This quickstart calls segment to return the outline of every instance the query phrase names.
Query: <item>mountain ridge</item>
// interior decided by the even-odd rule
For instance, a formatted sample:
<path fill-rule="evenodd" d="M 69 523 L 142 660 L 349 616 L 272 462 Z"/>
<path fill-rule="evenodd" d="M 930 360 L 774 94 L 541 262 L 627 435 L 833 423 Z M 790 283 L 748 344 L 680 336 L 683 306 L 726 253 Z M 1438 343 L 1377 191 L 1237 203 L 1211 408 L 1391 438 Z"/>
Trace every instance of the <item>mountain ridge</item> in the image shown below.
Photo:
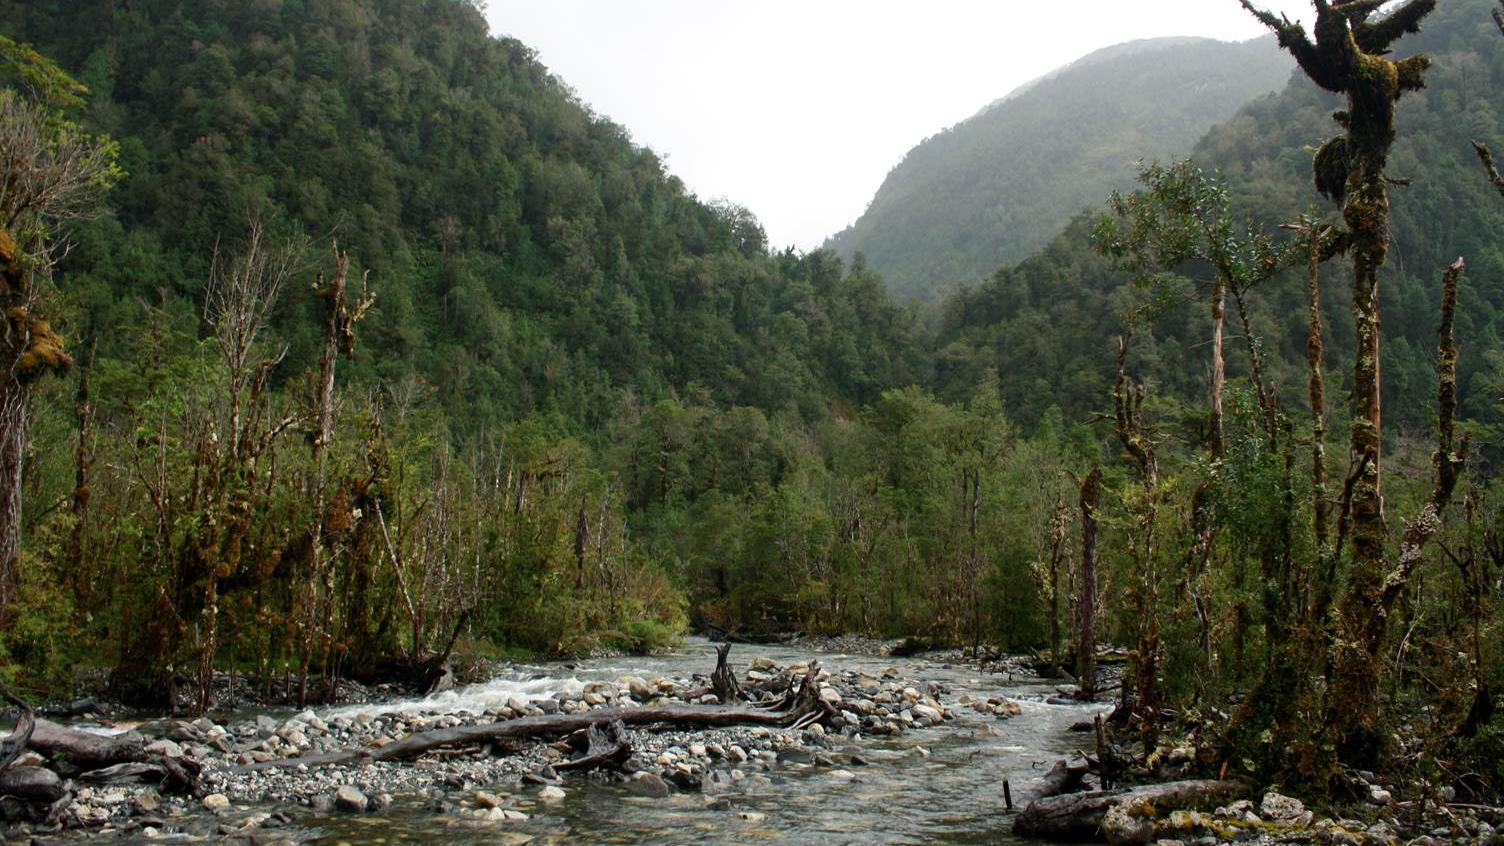
<path fill-rule="evenodd" d="M 893 167 L 859 219 L 824 243 L 847 259 L 860 251 L 901 299 L 935 300 L 962 284 L 987 278 L 999 265 L 1023 259 L 1059 231 L 1076 211 L 1131 183 L 1137 160 L 1185 153 L 1210 128 L 1255 96 L 1271 92 L 1288 80 L 1293 64 L 1268 37 L 1238 43 L 1191 37 L 1134 40 L 1096 51 L 1028 82 L 963 121 L 918 143 Z"/>

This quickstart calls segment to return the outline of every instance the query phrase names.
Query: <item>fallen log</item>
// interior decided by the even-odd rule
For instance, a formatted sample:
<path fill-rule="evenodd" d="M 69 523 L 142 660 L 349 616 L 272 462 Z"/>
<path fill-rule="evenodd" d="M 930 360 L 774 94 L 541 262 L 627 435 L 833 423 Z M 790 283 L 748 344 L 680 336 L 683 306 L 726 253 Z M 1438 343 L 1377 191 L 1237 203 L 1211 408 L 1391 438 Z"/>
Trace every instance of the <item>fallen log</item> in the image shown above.
<path fill-rule="evenodd" d="M 485 724 L 470 725 L 420 732 L 384 746 L 289 758 L 237 767 L 238 772 L 372 762 L 410 760 L 446 747 L 478 745 L 511 739 L 567 736 L 595 725 L 619 722 L 625 727 L 663 725 L 704 728 L 744 725 L 802 727 L 835 714 L 834 708 L 820 697 L 818 682 L 819 664 L 812 662 L 798 689 L 789 696 L 790 707 L 780 710 L 718 705 L 664 705 L 606 708 L 579 714 L 560 714 L 525 717 Z"/>
<path fill-rule="evenodd" d="M 26 749 L 35 731 L 36 725 L 35 713 L 28 704 L 17 696 L 6 686 L 0 684 L 0 697 L 21 711 L 15 728 L 0 744 L 0 772 L 8 769 Z"/>
<path fill-rule="evenodd" d="M 102 735 L 66 727 L 44 719 L 38 719 L 28 744 L 29 748 L 51 759 L 61 757 L 83 767 L 104 767 L 116 764 L 142 761 L 150 757 L 144 752 L 145 738 L 135 731 L 116 735 Z"/>
<path fill-rule="evenodd" d="M 1208 804 L 1220 803 L 1246 790 L 1246 785 L 1239 781 L 1191 780 L 1112 790 L 1058 795 L 1033 801 L 1015 819 L 1013 832 L 1021 836 L 1068 842 L 1104 839 L 1103 822 L 1109 811 L 1116 805 L 1151 808 L 1157 813 Z"/>
<path fill-rule="evenodd" d="M 108 785 L 115 784 L 148 783 L 160 784 L 167 778 L 167 769 L 160 765 L 142 762 L 116 764 L 112 766 L 83 773 L 78 777 L 79 781 L 91 784 Z"/>
<path fill-rule="evenodd" d="M 0 772 L 0 796 L 9 796 L 24 800 L 49 804 L 60 800 L 68 793 L 60 777 L 50 770 L 37 767 L 11 767 Z"/>
<path fill-rule="evenodd" d="M 411 760 L 431 751 L 452 746 L 476 745 L 499 740 L 565 736 L 598 723 L 619 721 L 628 726 L 667 724 L 690 727 L 719 727 L 748 724 L 779 726 L 791 725 L 804 715 L 793 712 L 776 712 L 740 707 L 683 705 L 602 709 L 580 714 L 565 714 L 525 717 L 486 724 L 471 725 L 420 732 L 382 747 L 291 758 L 243 766 L 240 771 L 362 762 Z"/>
<path fill-rule="evenodd" d="M 1059 759 L 1046 774 L 1027 801 L 1032 802 L 1063 794 L 1080 792 L 1083 788 L 1084 777 L 1090 772 L 1090 765 L 1085 762 L 1073 765 L 1064 759 Z"/>

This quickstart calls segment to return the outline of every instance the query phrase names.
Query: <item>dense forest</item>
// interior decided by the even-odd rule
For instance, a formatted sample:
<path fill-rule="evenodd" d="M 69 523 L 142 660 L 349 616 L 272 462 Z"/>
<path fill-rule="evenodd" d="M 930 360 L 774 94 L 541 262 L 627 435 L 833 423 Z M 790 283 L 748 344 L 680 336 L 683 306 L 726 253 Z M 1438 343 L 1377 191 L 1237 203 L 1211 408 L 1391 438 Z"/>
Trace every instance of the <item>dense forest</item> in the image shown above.
<path fill-rule="evenodd" d="M 1131 188 L 1137 160 L 1165 160 L 1187 154 L 1206 131 L 1233 116 L 1246 102 L 1281 89 L 1290 78 L 1293 62 L 1267 37 L 1239 44 L 1192 38 L 1162 38 L 1131 42 L 1100 50 L 1023 86 L 956 125 L 923 140 L 893 167 L 859 219 L 825 244 L 846 259 L 860 252 L 900 299 L 937 302 L 960 287 L 987 279 L 1000 265 L 1016 263 L 1042 248 L 1080 210 L 1099 204 L 1110 191 Z"/>
<path fill-rule="evenodd" d="M 476 6 L 461 0 L 54 1 L 0 3 L 1 103 L 19 141 L 0 148 L 7 172 L 84 175 L 0 196 L 9 378 L 0 389 L 0 520 L 0 642 L 5 676 L 33 691 L 67 690 L 82 664 L 109 669 L 113 695 L 134 703 L 204 710 L 215 669 L 235 668 L 299 704 L 328 695 L 338 678 L 433 673 L 452 653 L 550 655 L 653 649 L 692 629 L 751 637 L 793 632 L 858 633 L 1035 653 L 1093 690 L 1094 639 L 1132 647 L 1123 700 L 1150 759 L 1170 709 L 1221 737 L 1217 765 L 1274 779 L 1332 786 L 1343 770 L 1401 759 L 1439 780 L 1442 760 L 1467 763 L 1459 788 L 1487 797 L 1504 788 L 1504 718 L 1495 716 L 1500 616 L 1490 599 L 1504 561 L 1504 514 L 1492 489 L 1504 380 L 1498 227 L 1504 206 L 1470 142 L 1504 142 L 1504 46 L 1486 0 L 1412 1 L 1378 19 L 1373 4 L 1325 5 L 1313 33 L 1263 18 L 1301 69 L 1279 95 L 1253 101 L 1201 139 L 1188 162 L 1145 163 L 1136 192 L 1105 193 L 1036 253 L 922 312 L 898 303 L 861 253 L 773 251 L 749 209 L 699 200 L 621 126 L 593 113 L 519 41 L 492 38 Z M 1424 756 L 1393 748 L 1382 727 L 1425 710 Z"/>

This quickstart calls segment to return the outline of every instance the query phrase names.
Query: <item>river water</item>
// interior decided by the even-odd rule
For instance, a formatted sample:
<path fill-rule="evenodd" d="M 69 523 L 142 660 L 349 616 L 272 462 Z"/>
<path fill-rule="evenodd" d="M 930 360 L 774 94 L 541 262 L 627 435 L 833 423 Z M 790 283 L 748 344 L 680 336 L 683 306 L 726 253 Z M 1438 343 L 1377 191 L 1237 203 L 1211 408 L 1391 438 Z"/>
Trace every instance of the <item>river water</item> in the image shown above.
<path fill-rule="evenodd" d="M 1015 800 L 1025 796 L 1054 761 L 1078 748 L 1085 738 L 1066 732 L 1071 723 L 1090 718 L 1097 706 L 1047 704 L 1053 684 L 980 673 L 973 667 L 940 665 L 928 660 L 812 652 L 777 646 L 738 645 L 731 653 L 733 667 L 744 668 L 754 657 L 765 656 L 782 665 L 817 657 L 829 671 L 860 670 L 876 676 L 892 666 L 905 678 L 938 682 L 950 689 L 943 701 L 957 716 L 939 727 L 853 741 L 835 737 L 838 751 L 860 753 L 871 765 L 850 769 L 856 779 L 833 776 L 829 768 L 776 764 L 765 779 L 746 779 L 727 798 L 734 810 L 708 807 L 704 796 L 687 792 L 657 799 L 630 795 L 624 787 L 594 783 L 572 775 L 566 782 L 567 799 L 523 821 L 483 830 L 450 829 L 418 800 L 401 800 L 382 814 L 301 819 L 297 823 L 320 831 L 319 843 L 380 845 L 412 843 L 481 844 L 723 844 L 991 844 L 1021 842 L 1010 835 L 1011 818 L 1004 813 L 1003 780 L 1009 779 Z M 707 672 L 715 663 L 712 644 L 694 638 L 668 654 L 517 668 L 495 681 L 386 707 L 429 712 L 504 704 L 508 697 L 537 697 L 626 674 L 678 676 Z M 954 703 L 963 692 L 982 698 L 1003 695 L 1020 702 L 1023 713 L 1006 721 Z M 345 712 L 373 711 L 368 705 Z"/>

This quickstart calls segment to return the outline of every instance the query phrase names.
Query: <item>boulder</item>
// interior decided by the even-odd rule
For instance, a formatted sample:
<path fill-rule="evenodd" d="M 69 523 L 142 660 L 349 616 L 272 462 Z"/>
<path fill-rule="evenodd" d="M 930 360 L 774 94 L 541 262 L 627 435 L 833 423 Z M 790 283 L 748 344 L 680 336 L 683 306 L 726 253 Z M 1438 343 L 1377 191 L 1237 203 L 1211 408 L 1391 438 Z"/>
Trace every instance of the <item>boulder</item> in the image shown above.
<path fill-rule="evenodd" d="M 1259 810 L 1262 817 L 1267 820 L 1276 821 L 1294 821 L 1300 819 L 1307 811 L 1300 800 L 1274 792 L 1268 792 L 1262 799 Z"/>
<path fill-rule="evenodd" d="M 654 798 L 661 798 L 669 796 L 672 792 L 672 788 L 662 777 L 655 773 L 636 773 L 628 783 L 629 790 L 636 795 Z"/>

